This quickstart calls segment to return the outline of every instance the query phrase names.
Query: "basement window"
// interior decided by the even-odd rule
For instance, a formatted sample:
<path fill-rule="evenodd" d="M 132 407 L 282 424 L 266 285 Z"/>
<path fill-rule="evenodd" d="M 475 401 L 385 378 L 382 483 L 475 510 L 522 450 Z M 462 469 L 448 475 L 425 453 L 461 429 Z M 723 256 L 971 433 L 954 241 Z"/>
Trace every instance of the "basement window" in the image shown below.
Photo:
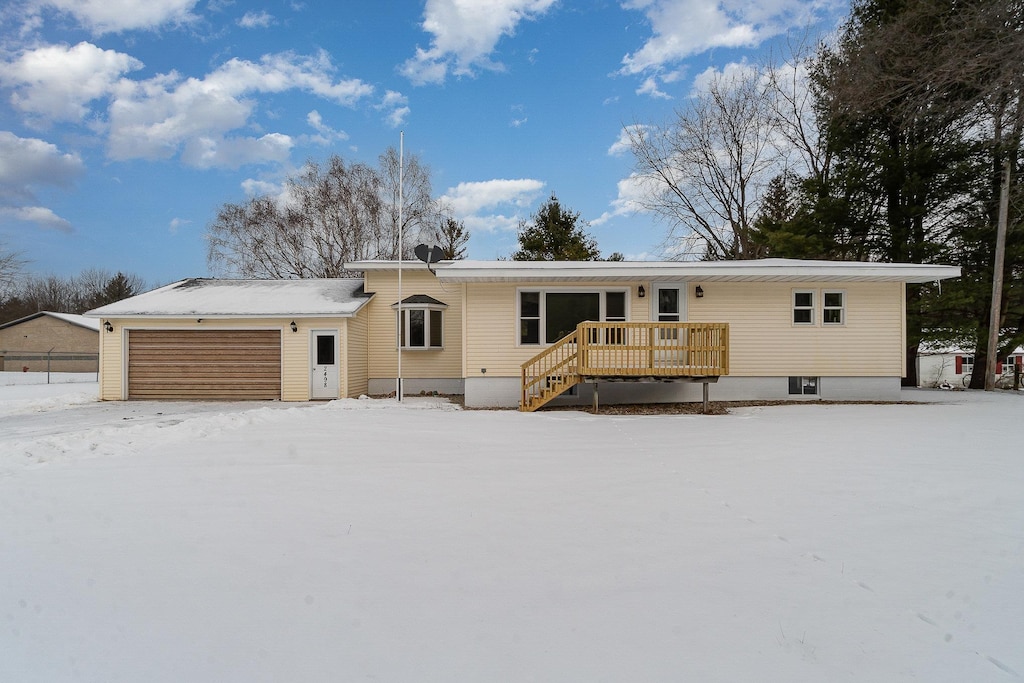
<path fill-rule="evenodd" d="M 789 395 L 818 395 L 818 377 L 813 377 L 790 376 L 789 379 Z"/>

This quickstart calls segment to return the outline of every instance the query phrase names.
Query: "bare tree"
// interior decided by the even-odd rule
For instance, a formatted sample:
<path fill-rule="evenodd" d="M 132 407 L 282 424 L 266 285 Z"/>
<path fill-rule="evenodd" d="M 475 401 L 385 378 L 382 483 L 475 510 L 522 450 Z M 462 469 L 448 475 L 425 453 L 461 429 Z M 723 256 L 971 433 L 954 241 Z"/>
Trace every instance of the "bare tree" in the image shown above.
<path fill-rule="evenodd" d="M 18 252 L 10 251 L 6 248 L 4 244 L 0 242 L 0 298 L 16 286 L 19 276 L 25 263 Z"/>
<path fill-rule="evenodd" d="M 763 192 L 771 178 L 780 171 L 780 158 L 773 145 L 777 130 L 770 93 L 764 79 L 754 70 L 742 70 L 736 73 L 715 75 L 705 91 L 691 98 L 688 107 L 677 111 L 674 122 L 667 126 L 634 125 L 626 129 L 636 161 L 635 172 L 650 191 L 640 201 L 643 206 L 669 222 L 670 226 L 666 247 L 671 251 L 678 244 L 688 244 L 690 252 L 712 260 L 758 258 L 763 250 L 754 238 L 753 224 Z"/>
<path fill-rule="evenodd" d="M 391 148 L 380 157 L 380 169 L 360 163 L 347 164 L 340 156 L 332 155 L 323 166 L 310 160 L 298 175 L 287 179 L 282 197 L 256 196 L 241 204 L 225 203 L 208 229 L 208 261 L 214 272 L 257 278 L 324 278 L 353 276 L 343 268 L 344 262 L 363 259 L 393 259 L 398 257 L 398 153 Z M 405 160 L 402 216 L 405 233 L 404 256 L 410 256 L 422 230 L 430 224 L 437 212 L 431 194 L 429 168 L 413 156 Z"/>
<path fill-rule="evenodd" d="M 381 195 L 384 219 L 380 232 L 378 251 L 393 254 L 392 259 L 398 256 L 399 222 L 399 183 L 401 179 L 402 216 L 402 233 L 404 242 L 403 257 L 411 257 L 413 246 L 423 240 L 440 221 L 439 205 L 432 197 L 432 192 L 429 167 L 423 164 L 415 154 L 401 160 L 398 151 L 392 147 L 379 157 L 381 180 Z"/>

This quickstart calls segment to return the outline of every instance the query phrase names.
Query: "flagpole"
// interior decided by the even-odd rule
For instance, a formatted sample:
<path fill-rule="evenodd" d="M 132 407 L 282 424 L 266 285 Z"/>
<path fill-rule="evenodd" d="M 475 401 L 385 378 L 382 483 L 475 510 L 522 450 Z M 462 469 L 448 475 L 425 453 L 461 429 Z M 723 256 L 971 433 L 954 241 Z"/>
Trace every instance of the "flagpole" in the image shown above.
<path fill-rule="evenodd" d="M 405 311 L 403 307 L 402 284 L 403 252 L 403 199 L 404 169 L 404 131 L 400 131 L 400 155 L 398 201 L 398 308 L 399 312 L 398 323 L 397 367 L 396 396 L 400 403 L 403 399 L 402 374 L 402 347 L 404 343 L 403 324 L 405 320 Z"/>

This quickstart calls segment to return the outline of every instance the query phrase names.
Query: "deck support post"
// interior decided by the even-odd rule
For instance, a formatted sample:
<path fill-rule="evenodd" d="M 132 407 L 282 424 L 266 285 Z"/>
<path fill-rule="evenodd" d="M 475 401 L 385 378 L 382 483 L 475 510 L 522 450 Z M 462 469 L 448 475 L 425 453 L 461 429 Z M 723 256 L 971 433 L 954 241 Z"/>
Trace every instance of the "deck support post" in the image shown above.
<path fill-rule="evenodd" d="M 703 404 L 703 414 L 707 414 L 709 406 L 709 382 L 706 380 L 702 382 Z"/>
<path fill-rule="evenodd" d="M 598 381 L 594 381 L 593 384 L 593 400 L 592 398 L 593 412 L 594 414 L 598 414 L 599 408 Z"/>

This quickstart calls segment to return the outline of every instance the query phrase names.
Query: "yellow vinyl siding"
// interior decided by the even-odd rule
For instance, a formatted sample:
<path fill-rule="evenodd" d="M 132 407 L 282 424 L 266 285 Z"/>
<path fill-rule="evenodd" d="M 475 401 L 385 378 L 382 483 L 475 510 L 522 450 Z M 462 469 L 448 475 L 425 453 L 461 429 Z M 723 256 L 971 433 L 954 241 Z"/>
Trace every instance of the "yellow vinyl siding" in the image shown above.
<path fill-rule="evenodd" d="M 290 328 L 290 321 L 276 321 L 282 328 L 282 401 L 306 401 L 310 399 L 310 377 L 311 373 L 310 356 L 310 329 L 331 329 L 338 325 L 337 321 L 326 321 L 318 319 L 295 319 L 298 331 L 293 333 Z"/>
<path fill-rule="evenodd" d="M 535 290 L 568 289 L 581 291 L 620 290 L 629 289 L 627 314 L 629 321 L 644 322 L 650 318 L 650 283 L 643 283 L 648 295 L 642 299 L 637 296 L 637 283 L 607 282 L 583 283 L 559 282 L 554 283 L 477 283 L 466 285 L 466 377 L 519 377 L 521 365 L 547 346 L 545 345 L 518 345 L 517 295 L 520 290 Z"/>
<path fill-rule="evenodd" d="M 118 321 L 112 321 L 114 328 L 112 332 L 107 332 L 104 328 L 105 320 L 101 320 L 100 345 L 100 378 L 99 395 L 101 400 L 120 400 L 124 398 L 123 387 L 122 365 L 124 358 L 121 351 L 124 333 Z"/>
<path fill-rule="evenodd" d="M 343 356 L 347 365 L 347 388 L 343 388 L 343 395 L 351 398 L 355 398 L 368 392 L 367 382 L 368 378 L 367 369 L 367 316 L 365 310 L 359 312 L 356 316 L 348 320 L 345 352 Z"/>
<path fill-rule="evenodd" d="M 903 283 L 701 283 L 705 296 L 698 300 L 688 287 L 688 322 L 726 322 L 730 324 L 730 374 L 736 376 L 903 376 Z M 845 325 L 822 325 L 822 291 L 845 291 Z M 815 291 L 815 323 L 811 325 L 792 325 L 792 291 Z"/>
<path fill-rule="evenodd" d="M 898 282 L 878 283 L 731 283 L 701 282 L 705 297 L 697 299 L 693 292 L 696 282 L 679 283 L 686 293 L 686 320 L 690 322 L 722 322 L 730 324 L 730 376 L 777 376 L 800 375 L 839 376 L 903 376 L 903 284 Z M 600 282 L 582 284 L 560 283 L 475 283 L 466 285 L 466 377 L 519 377 L 520 366 L 546 345 L 518 346 L 517 291 L 521 289 L 561 289 L 570 286 L 581 290 L 620 289 L 624 283 Z M 844 290 L 846 323 L 840 327 L 821 325 L 821 291 Z M 815 326 L 792 325 L 792 290 L 815 290 Z M 642 322 L 650 319 L 653 289 L 650 282 L 643 282 L 648 296 L 642 299 L 637 297 L 636 283 L 630 285 L 629 321 Z"/>
<path fill-rule="evenodd" d="M 464 285 L 455 284 L 441 285 L 434 275 L 424 269 L 403 271 L 402 299 L 417 295 L 428 295 L 448 305 L 443 312 L 443 350 L 420 350 L 404 349 L 402 355 L 402 376 L 407 379 L 428 378 L 462 378 L 462 328 L 463 322 L 462 289 Z M 398 300 L 397 271 L 366 271 L 365 290 L 376 294 L 366 307 L 368 332 L 368 371 L 371 378 L 397 377 L 396 312 L 392 307 Z"/>

